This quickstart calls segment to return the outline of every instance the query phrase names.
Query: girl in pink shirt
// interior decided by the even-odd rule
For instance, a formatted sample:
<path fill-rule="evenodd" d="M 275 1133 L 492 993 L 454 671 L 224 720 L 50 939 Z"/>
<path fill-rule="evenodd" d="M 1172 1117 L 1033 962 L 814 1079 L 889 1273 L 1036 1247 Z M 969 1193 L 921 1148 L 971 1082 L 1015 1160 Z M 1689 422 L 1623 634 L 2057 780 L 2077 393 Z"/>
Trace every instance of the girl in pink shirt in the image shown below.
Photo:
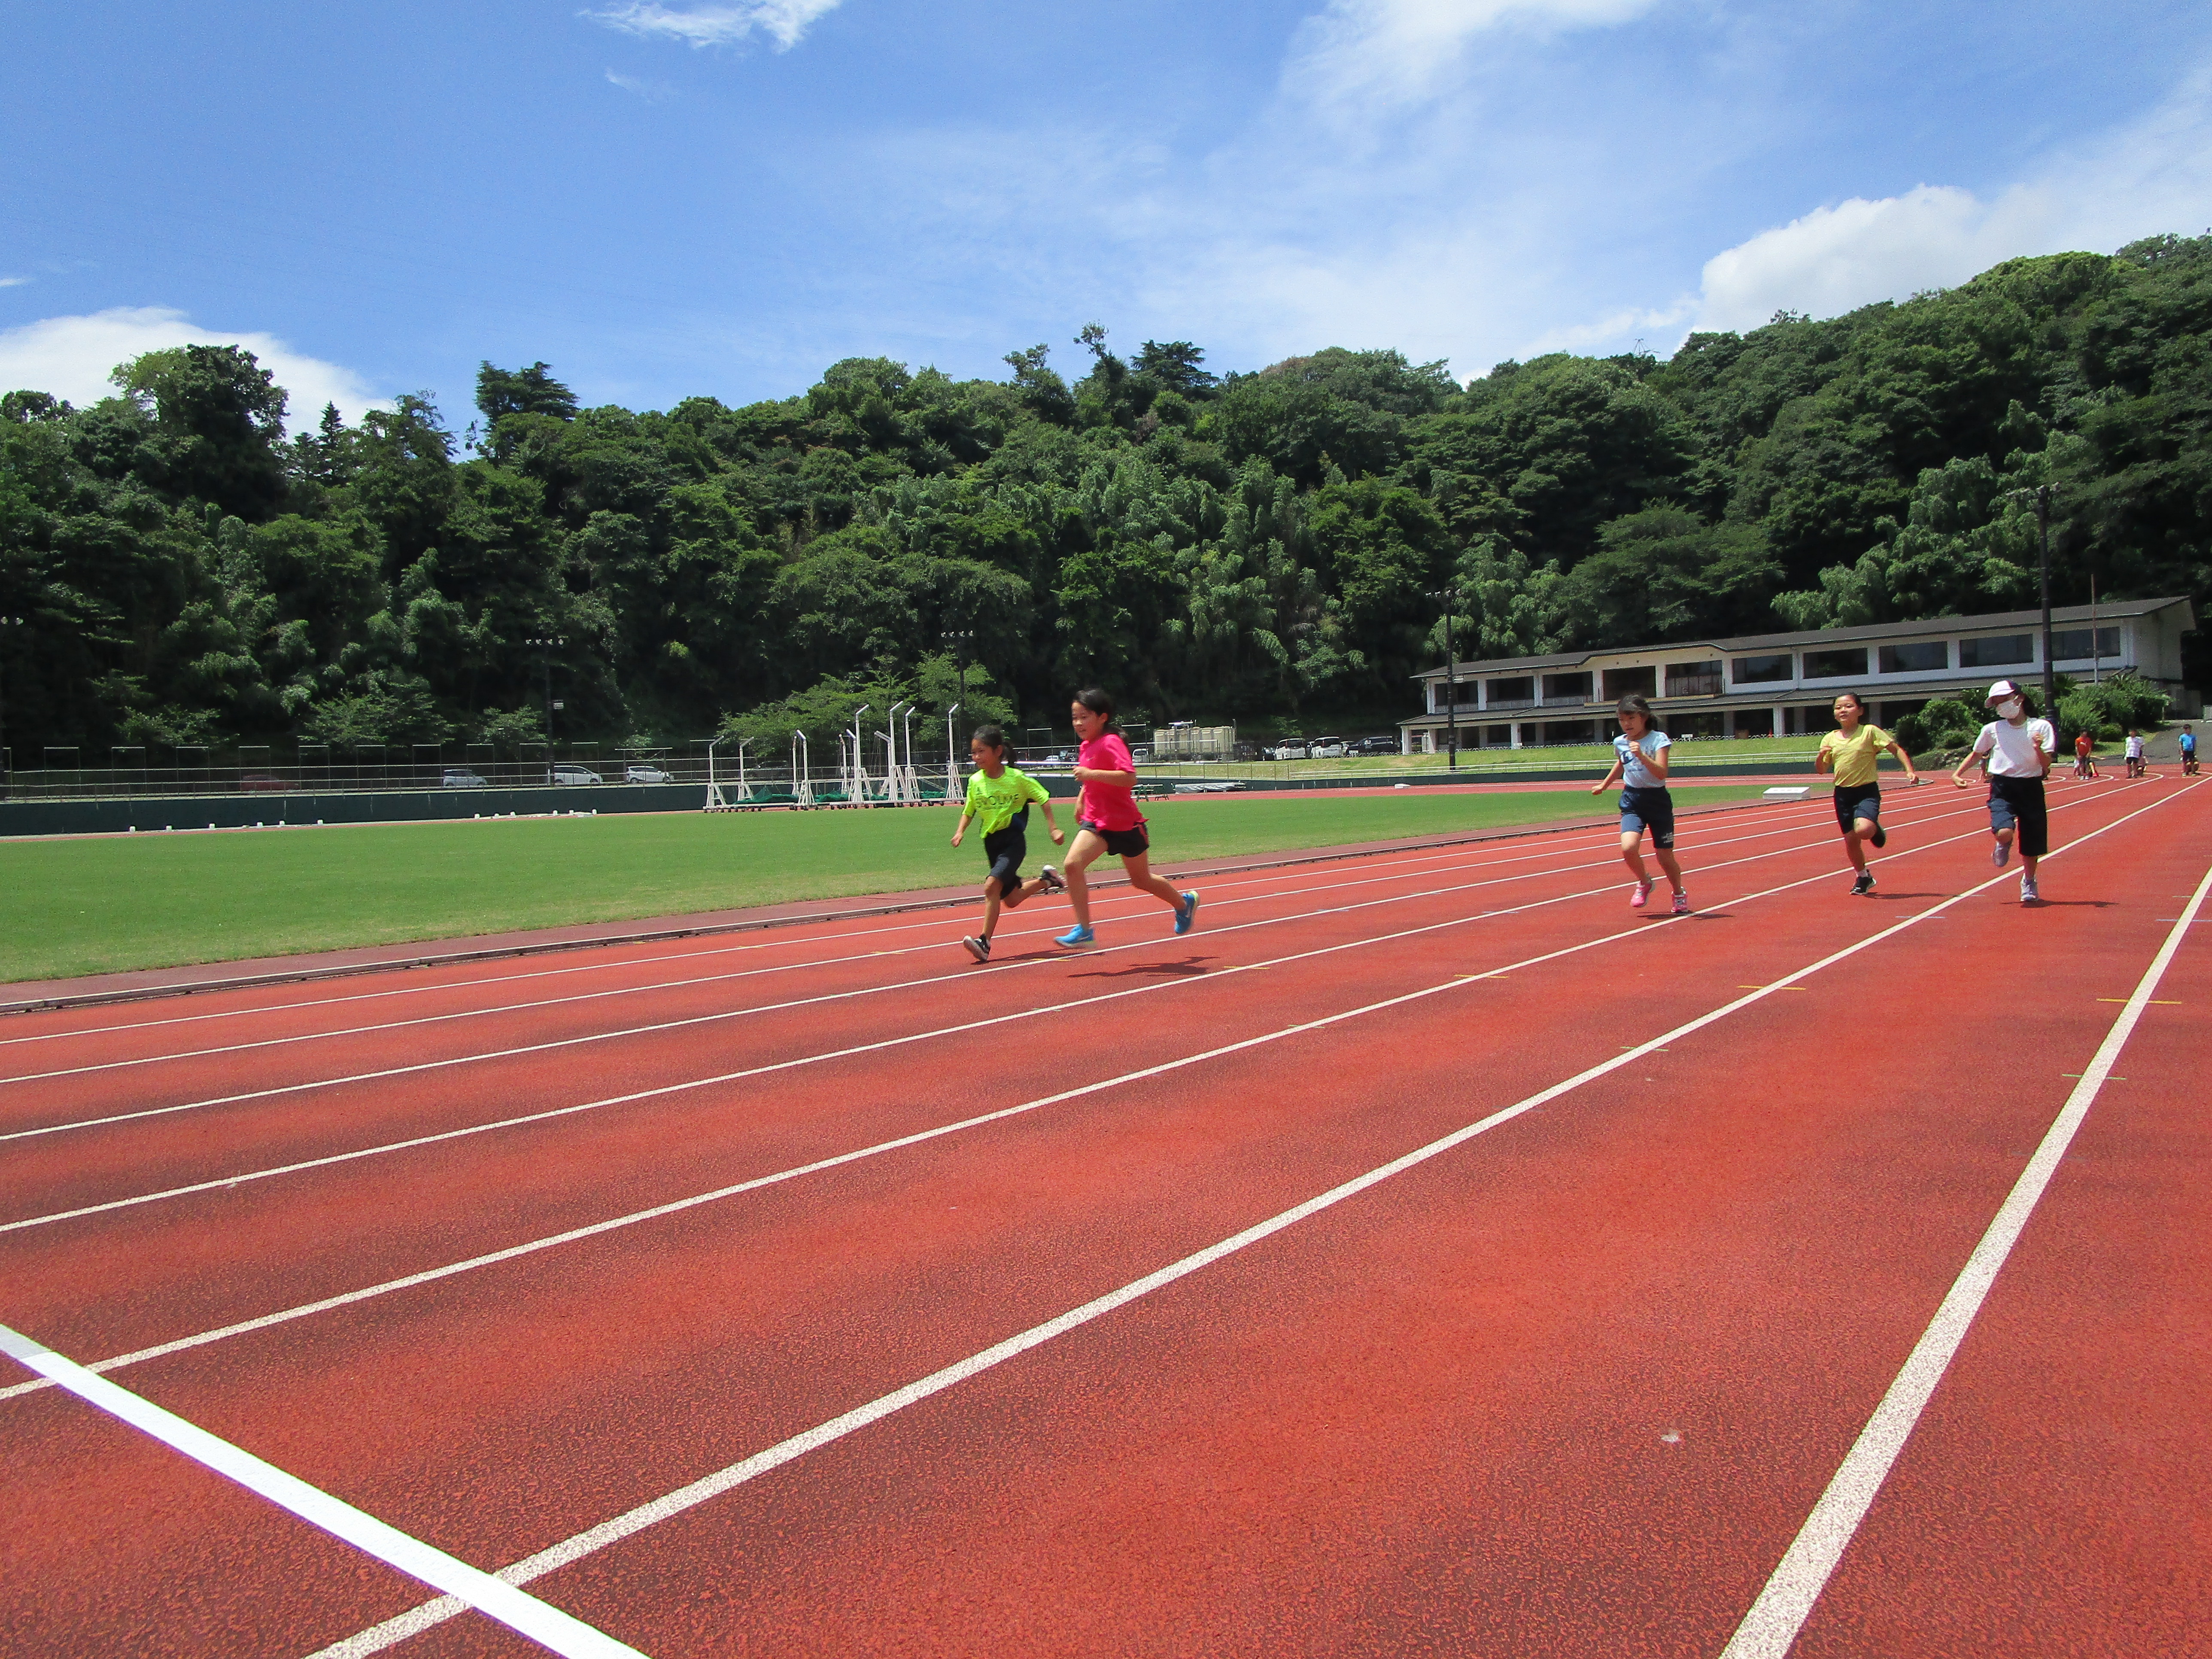
<path fill-rule="evenodd" d="M 1055 940 L 1065 947 L 1093 943 L 1086 876 L 1088 866 L 1104 854 L 1121 857 L 1132 886 L 1152 894 L 1176 911 L 1175 933 L 1186 934 L 1194 924 L 1200 896 L 1195 891 L 1178 892 L 1148 870 L 1149 838 L 1133 799 L 1134 763 L 1123 738 L 1110 729 L 1115 706 L 1107 692 L 1093 688 L 1077 692 L 1070 716 L 1081 744 L 1073 776 L 1081 784 L 1077 835 L 1063 872 L 1077 925 Z"/>

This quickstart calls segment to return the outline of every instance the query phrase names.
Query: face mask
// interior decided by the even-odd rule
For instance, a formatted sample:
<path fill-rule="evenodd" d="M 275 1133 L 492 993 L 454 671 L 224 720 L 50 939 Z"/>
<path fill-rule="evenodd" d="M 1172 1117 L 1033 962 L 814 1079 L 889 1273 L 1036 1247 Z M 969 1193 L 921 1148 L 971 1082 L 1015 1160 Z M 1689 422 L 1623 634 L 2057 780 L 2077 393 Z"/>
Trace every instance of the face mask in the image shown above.
<path fill-rule="evenodd" d="M 2023 702 L 2021 699 L 2015 697 L 2008 699 L 1997 705 L 1996 711 L 1999 717 L 2009 720 L 2022 713 Z"/>

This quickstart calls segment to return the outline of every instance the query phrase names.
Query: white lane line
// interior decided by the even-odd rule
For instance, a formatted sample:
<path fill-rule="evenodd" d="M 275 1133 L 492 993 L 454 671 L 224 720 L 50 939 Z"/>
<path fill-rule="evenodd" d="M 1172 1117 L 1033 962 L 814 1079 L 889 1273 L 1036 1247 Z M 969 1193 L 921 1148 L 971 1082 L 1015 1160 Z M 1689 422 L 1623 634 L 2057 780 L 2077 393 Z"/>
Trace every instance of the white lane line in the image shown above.
<path fill-rule="evenodd" d="M 457 1609 L 471 1607 L 557 1654 L 581 1659 L 646 1659 L 638 1650 L 496 1577 L 438 1550 L 90 1371 L 4 1325 L 0 1325 L 0 1350 L 85 1401 L 399 1571 L 447 1593 Z"/>
<path fill-rule="evenodd" d="M 98 1361 L 90 1369 L 106 1372 L 516 1259 L 586 1238 L 617 1231 L 1048 1107 L 1056 1103 L 1313 1029 L 1309 1022 L 1254 1039 L 820 1159 L 541 1238 Z M 1644 936 L 1679 918 L 1667 918 L 1638 923 L 1632 927 L 1473 975 L 1455 975 L 1456 981 L 1493 979 L 1607 944 Z M 1744 903 L 1795 890 L 1824 878 L 1817 875 L 1723 902 L 1723 905 Z M 0 1401 L 36 1390 L 46 1385 L 32 1382 L 0 1389 Z M 1771 991 L 1804 988 L 1777 983 L 1762 988 Z M 1258 963 L 1237 971 L 1270 969 L 1274 963 Z M 1310 954 L 1325 954 L 1347 947 L 1332 946 Z"/>
<path fill-rule="evenodd" d="M 1724 1650 L 1721 1659 L 1784 1659 L 1912 1432 L 2181 944 L 2188 927 L 2212 893 L 2212 871 L 2208 871 L 2096 1052 L 1892 1383 Z"/>
<path fill-rule="evenodd" d="M 880 947 L 842 956 L 757 966 L 393 1019 L 353 1026 L 292 1033 L 192 1049 L 130 1057 L 0 1077 L 0 1087 L 394 1030 L 757 977 L 945 951 L 941 923 L 933 941 L 908 945 Z M 1279 902 L 1320 891 L 1340 890 L 1407 879 L 1405 872 L 1381 872 L 1364 868 L 1354 879 L 1313 884 L 1285 890 L 1282 884 L 1223 884 L 1219 886 L 1267 885 L 1271 890 L 1243 897 L 1209 899 L 1208 915 L 1237 906 Z M 116 1120 L 103 1118 L 0 1133 L 0 1142 Z M 1459 864 L 1486 871 L 1550 855 L 1534 852 L 1511 859 Z M 1753 835 L 1705 842 L 1706 846 L 1728 845 L 1741 840 L 1762 840 L 1790 830 L 1774 827 Z M 1042 937 L 1060 926 L 1055 923 L 1012 931 L 1014 938 Z M 974 975 L 972 970 L 907 983 L 928 984 Z M 1019 961 L 999 963 L 1000 970 L 1036 966 L 1036 962 Z M 1496 879 L 1527 879 L 1547 872 L 1534 870 Z M 1602 860 L 1559 868 L 1595 867 Z"/>
<path fill-rule="evenodd" d="M 1220 981 L 1228 975 L 1267 969 L 1285 963 L 1381 945 L 1619 891 L 1618 881 L 1510 907 L 1506 906 L 1283 956 L 1257 963 L 1231 963 L 1211 973 L 1176 977 L 1081 999 L 1060 1000 L 952 1024 L 676 1083 L 335 1153 L 2 1223 L 1 1235 L 299 1172 L 545 1121 L 590 1111 L 743 1080 L 1000 1026 L 1016 1020 L 1068 1012 L 1099 1004 Z M 1361 902 L 1287 918 L 1274 918 L 1218 930 L 1216 935 L 1288 921 L 1367 908 L 1395 899 Z M 1780 848 L 1700 868 L 1710 872 L 1740 864 L 1757 864 L 1808 848 Z M 1829 878 L 1833 872 L 1826 872 L 1746 896 L 1748 900 Z M 1646 931 L 1680 918 L 1655 918 L 1640 922 L 1631 933 Z M 188 1108 L 181 1106 L 153 1109 L 130 1116 L 149 1117 Z M 1917 851 L 1970 837 L 1971 832 L 1911 849 Z M 374 1075 L 393 1075 L 430 1068 L 435 1062 Z M 790 1006 L 838 999 L 824 996 L 782 1006 Z M 295 1092 L 288 1088 L 258 1091 L 263 1095 Z M 1462 885 L 1478 887 L 1500 884 L 1487 880 Z M 678 1025 L 698 1023 L 688 1020 L 671 1023 Z"/>
<path fill-rule="evenodd" d="M 1303 1202 L 1113 1291 L 503 1568 L 497 1575 L 510 1583 L 523 1584 L 636 1534 L 1041 1346 L 1231 1255 L 1773 995 L 1771 986 L 1747 994 Z M 313 1654 L 308 1659 L 363 1659 L 447 1620 L 464 1609 L 453 1597 L 429 1601 Z M 2008 872 L 1990 878 L 1783 977 L 1794 982 L 1852 957 L 2010 878 Z M 1291 1030 L 1316 1030 L 1361 1012 L 1408 1004 L 1480 982 L 1459 978 Z M 2071 848 L 2126 820 L 2123 817 L 2068 844 Z"/>
<path fill-rule="evenodd" d="M 459 1009 L 350 1026 L 333 1026 L 328 1030 L 298 1030 L 275 1037 L 263 1037 L 198 1048 L 181 1048 L 156 1055 L 131 1055 L 125 1060 L 99 1060 L 77 1066 L 58 1066 L 49 1071 L 27 1071 L 0 1079 L 0 1089 L 9 1085 L 49 1082 L 56 1078 L 76 1078 L 103 1071 L 122 1071 L 137 1066 L 155 1066 L 179 1060 L 204 1060 L 213 1055 L 233 1055 L 260 1048 L 276 1048 L 301 1042 L 319 1042 L 334 1037 L 359 1037 L 382 1030 L 398 1030 L 507 1013 L 525 1013 L 532 1009 L 548 1009 L 655 991 L 668 991 L 769 975 L 773 973 L 797 973 L 823 967 L 848 967 L 854 963 L 870 963 L 887 957 L 945 951 L 945 932 L 940 922 L 930 922 L 932 939 L 918 945 L 893 945 L 842 956 L 823 956 L 799 963 L 777 963 L 715 973 L 700 973 L 673 980 L 653 980 L 639 984 L 621 984 L 598 991 L 580 991 L 566 995 L 548 995 L 525 1002 L 497 1002 L 472 1009 Z M 1236 905 L 1259 905 L 1325 891 L 1355 890 L 1407 878 L 1405 869 L 1380 872 L 1370 865 L 1350 880 L 1318 878 L 1303 883 L 1285 883 L 1281 880 L 1254 880 L 1250 883 L 1207 883 L 1207 890 L 1237 890 L 1241 887 L 1265 887 L 1265 890 L 1239 898 L 1214 898 L 1207 901 L 1207 916 Z M 1391 866 L 1404 863 L 1442 863 L 1485 872 L 1559 855 L 1559 852 L 1574 852 L 1571 848 L 1544 848 L 1504 858 L 1411 858 L 1407 860 L 1391 860 Z M 20 1139 L 108 1121 L 125 1121 L 114 1117 L 99 1117 L 68 1124 L 56 1124 L 0 1133 L 0 1141 Z M 1770 826 L 1746 836 L 1725 836 L 1700 843 L 1707 848 L 1726 848 L 1741 841 L 1765 841 L 1794 832 L 1794 825 L 1775 825 L 1770 820 Z M 1012 938 L 1035 938 L 1037 941 L 1060 927 L 1060 921 L 1037 927 L 1016 927 L 1007 930 Z M 915 980 L 910 984 L 935 984 L 944 978 L 969 978 L 974 969 L 931 980 Z M 1502 876 L 1501 880 L 1518 880 L 1549 873 L 1546 872 L 1522 872 L 1516 876 Z M 1037 965 L 1027 959 L 1016 963 L 1000 963 L 999 969 L 1019 969 Z M 1607 863 L 1600 858 L 1586 865 L 1561 865 L 1554 869 L 1577 869 Z M 108 1026 L 108 1030 L 134 1030 L 140 1026 Z M 606 1038 L 627 1035 L 620 1030 L 611 1030 Z M 56 1036 L 83 1036 L 87 1033 L 52 1033 Z M 784 945 L 808 940 L 778 940 Z M 1133 949 L 1127 944 L 1108 949 Z M 738 949 L 761 949 L 758 944 Z M 1407 898 L 1420 898 L 1420 894 L 1407 894 Z M 1900 827 L 1911 827 L 1911 821 L 1905 821 Z M 413 987 L 416 990 L 441 987 Z M 904 929 L 879 929 L 883 931 L 908 931 Z M 1459 891 L 1450 887 L 1439 891 Z M 1124 894 L 1115 894 L 1115 898 L 1124 898 Z M 574 971 L 578 969 L 559 969 L 562 971 Z M 532 975 L 513 975 L 516 978 L 528 978 Z M 312 1005 L 289 1005 L 292 1006 L 315 1006 Z"/>
<path fill-rule="evenodd" d="M 1063 953 L 1026 957 L 982 967 L 966 965 L 947 973 L 885 982 L 637 1026 L 619 1028 L 493 1051 L 483 1051 L 362 1073 L 275 1085 L 228 1095 L 0 1132 L 3 1143 L 409 1075 L 810 1006 L 976 979 L 1159 945 L 1157 938 L 1085 950 L 1079 956 Z M 1610 866 L 1615 860 L 1598 857 L 1578 865 L 1562 866 L 1412 891 L 1396 890 L 1375 899 L 1292 912 L 1206 929 L 1212 938 L 1368 908 L 1444 896 L 1487 887 Z M 1776 854 L 1808 850 L 1818 843 L 1773 849 Z M 1959 816 L 1969 808 L 1918 820 Z M 1753 836 L 1734 839 L 1764 840 L 1767 836 Z M 1370 883 L 1340 884 L 1356 889 Z"/>
<path fill-rule="evenodd" d="M 646 954 L 505 974 L 489 973 L 425 983 L 394 984 L 343 995 L 212 1010 L 163 1018 L 0 1037 L 0 1050 L 22 1044 L 152 1030 L 167 1027 L 441 993 L 462 993 L 495 985 L 698 961 L 726 956 L 927 931 L 932 942 L 912 947 L 892 947 L 879 954 L 898 954 L 943 945 L 945 921 L 933 918 L 864 927 L 793 926 L 788 933 L 739 944 L 665 949 Z M 1479 840 L 1395 854 L 1346 854 L 1324 860 L 1334 866 L 1356 866 L 1362 872 L 1398 872 L 1401 878 L 1413 866 L 1457 864 L 1468 868 L 1497 868 L 1572 850 L 1569 843 L 1589 836 L 1593 846 L 1610 846 L 1612 827 L 1583 825 L 1529 830 L 1507 848 Z M 1755 821 L 1771 826 L 1754 836 L 1700 841 L 1703 846 L 1786 833 L 1820 816 L 1814 811 L 1783 811 L 1755 801 L 1732 807 L 1700 809 L 1697 822 L 1711 829 Z M 1210 892 L 1249 886 L 1267 886 L 1279 896 L 1286 883 L 1310 882 L 1296 890 L 1311 891 L 1335 884 L 1328 871 L 1246 867 L 1200 877 Z M 1093 890 L 1102 915 L 1110 919 L 1124 908 L 1140 915 L 1153 902 L 1117 882 Z M 1009 927 L 1012 937 L 1042 937 L 1059 928 L 1055 924 Z M 1251 880 L 1236 879 L 1249 869 L 1255 872 Z"/>

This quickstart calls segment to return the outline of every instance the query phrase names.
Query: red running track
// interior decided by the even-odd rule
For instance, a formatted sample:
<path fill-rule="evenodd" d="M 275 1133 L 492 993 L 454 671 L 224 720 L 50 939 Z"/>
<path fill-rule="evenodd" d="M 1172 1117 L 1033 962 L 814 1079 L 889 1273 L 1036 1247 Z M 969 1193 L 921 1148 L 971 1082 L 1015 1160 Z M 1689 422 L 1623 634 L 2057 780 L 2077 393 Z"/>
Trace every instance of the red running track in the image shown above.
<path fill-rule="evenodd" d="M 505 1567 L 781 1445 L 774 1466 L 532 1579 L 532 1590 L 644 1651 L 1719 1653 L 1856 1435 L 2045 1129 L 2205 872 L 2212 803 L 2175 781 L 2061 795 L 2041 908 L 1992 885 L 1977 802 L 1948 789 L 1897 793 L 1879 898 L 1850 900 L 1825 802 L 1691 819 L 1682 841 L 1698 915 L 1632 916 L 1602 830 L 1212 884 L 1199 933 L 1176 941 L 1148 902 L 1101 907 L 1106 952 L 961 968 L 943 920 L 836 926 L 750 945 L 617 950 L 526 980 L 510 963 L 390 988 L 287 988 L 11 1023 L 0 1073 L 72 1073 L 0 1086 L 0 1174 L 1 1320 L 86 1362 L 173 1344 L 111 1377 L 465 1561 Z M 1799 1643 L 1802 1653 L 2191 1651 L 2205 1623 L 2203 1125 L 2185 1080 L 2191 1010 L 2212 979 L 2196 929 Z M 57 1390 L 13 1386 L 0 1401 L 10 1543 L 0 1627 L 38 1653 L 309 1653 L 408 1613 L 427 1592 Z M 821 1444 L 787 1443 L 1549 1091 L 1479 1134 Z M 347 1649 L 428 1654 L 534 1650 L 475 1613 Z M 1993 1063 L 1993 984 L 2036 1018 Z M 1061 915 L 1018 916 L 1033 947 Z M 519 1009 L 583 988 L 622 994 Z"/>

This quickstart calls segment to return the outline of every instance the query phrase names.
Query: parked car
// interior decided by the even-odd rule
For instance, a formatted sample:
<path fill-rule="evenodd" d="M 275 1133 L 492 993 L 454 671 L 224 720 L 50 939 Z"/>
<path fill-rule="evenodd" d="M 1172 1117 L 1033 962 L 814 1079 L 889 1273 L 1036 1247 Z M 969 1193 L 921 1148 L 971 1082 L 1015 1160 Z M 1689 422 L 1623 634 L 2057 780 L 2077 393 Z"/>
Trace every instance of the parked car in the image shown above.
<path fill-rule="evenodd" d="M 487 780 L 478 773 L 466 768 L 447 768 L 442 771 L 441 787 L 448 788 L 481 788 L 489 787 Z"/>
<path fill-rule="evenodd" d="M 241 777 L 240 789 L 246 793 L 278 793 L 293 791 L 297 787 L 293 781 L 268 775 L 246 774 Z"/>
<path fill-rule="evenodd" d="M 623 781 L 626 784 L 666 784 L 675 782 L 672 775 L 655 765 L 646 763 L 632 763 L 625 767 Z"/>
<path fill-rule="evenodd" d="M 1301 760 L 1308 758 L 1309 751 L 1307 742 L 1302 738 L 1283 741 L 1267 752 L 1269 757 L 1277 761 Z"/>
<path fill-rule="evenodd" d="M 1401 753 L 1401 741 L 1395 736 L 1377 736 L 1363 737 L 1347 744 L 1347 753 L 1356 755 L 1394 755 Z"/>
<path fill-rule="evenodd" d="M 1345 740 L 1340 737 L 1326 736 L 1314 738 L 1309 745 L 1309 757 L 1316 759 L 1341 757 L 1347 752 Z"/>
<path fill-rule="evenodd" d="M 605 781 L 598 773 L 582 765 L 572 763 L 556 764 L 552 769 L 552 782 L 557 786 L 581 786 L 603 784 Z"/>

